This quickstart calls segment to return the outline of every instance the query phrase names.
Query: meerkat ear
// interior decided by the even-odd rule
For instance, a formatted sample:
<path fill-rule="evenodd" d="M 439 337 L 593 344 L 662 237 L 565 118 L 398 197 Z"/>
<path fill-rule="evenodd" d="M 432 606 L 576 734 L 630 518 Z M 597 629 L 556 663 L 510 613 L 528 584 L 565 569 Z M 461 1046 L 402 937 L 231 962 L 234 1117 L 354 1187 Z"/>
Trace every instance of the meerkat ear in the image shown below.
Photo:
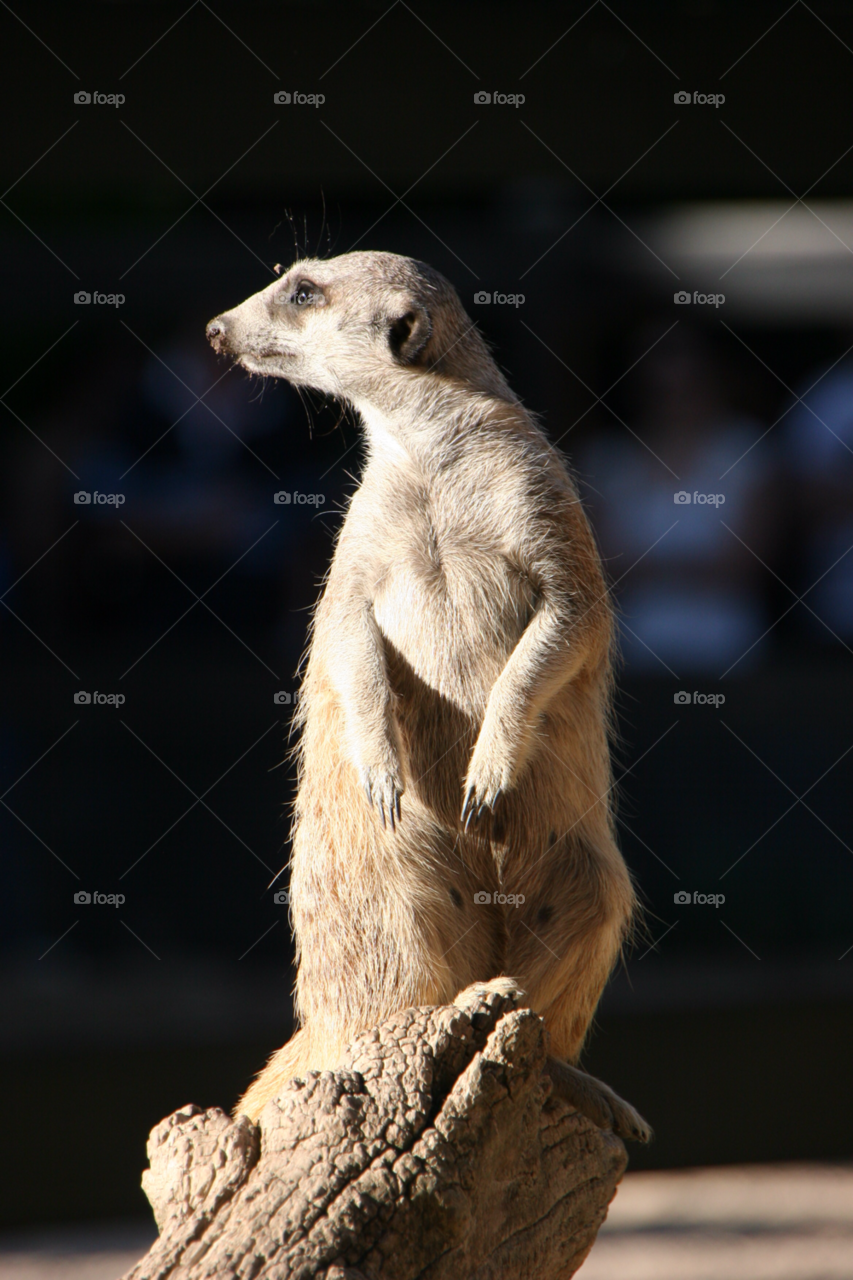
<path fill-rule="evenodd" d="M 429 341 L 432 331 L 430 317 L 424 308 L 412 308 L 390 323 L 388 331 L 389 346 L 397 359 L 403 364 L 415 364 Z"/>

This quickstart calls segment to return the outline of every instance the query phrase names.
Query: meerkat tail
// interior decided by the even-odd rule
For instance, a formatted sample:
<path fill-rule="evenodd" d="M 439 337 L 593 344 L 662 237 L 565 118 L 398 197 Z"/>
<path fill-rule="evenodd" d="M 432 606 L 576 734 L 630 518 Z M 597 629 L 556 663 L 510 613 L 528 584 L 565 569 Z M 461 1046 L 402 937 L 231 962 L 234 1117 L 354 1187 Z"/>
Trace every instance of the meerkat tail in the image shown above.
<path fill-rule="evenodd" d="M 313 1060 L 311 1040 L 306 1027 L 296 1032 L 282 1048 L 275 1052 L 236 1105 L 233 1112 L 234 1118 L 244 1113 L 256 1124 L 265 1105 L 279 1093 L 287 1082 L 303 1075 L 317 1063 Z"/>

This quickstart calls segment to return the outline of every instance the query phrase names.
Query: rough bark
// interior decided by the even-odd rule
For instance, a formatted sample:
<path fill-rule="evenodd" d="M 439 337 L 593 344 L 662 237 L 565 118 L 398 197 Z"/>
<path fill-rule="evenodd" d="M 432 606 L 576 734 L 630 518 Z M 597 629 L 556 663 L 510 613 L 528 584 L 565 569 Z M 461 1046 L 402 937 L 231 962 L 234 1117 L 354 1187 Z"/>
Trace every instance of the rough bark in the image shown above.
<path fill-rule="evenodd" d="M 346 1066 L 291 1081 L 253 1125 L 245 1116 L 232 1120 L 218 1109 L 183 1108 L 162 1122 L 151 1133 L 143 1183 L 162 1234 L 125 1280 L 205 1280 L 229 1277 L 253 1280 L 563 1280 L 574 1274 L 590 1249 L 628 1160 L 623 1142 L 554 1096 L 544 1068 L 548 1042 L 541 1019 L 503 994 L 482 991 L 470 996 L 465 1006 L 407 1010 L 353 1041 Z"/>

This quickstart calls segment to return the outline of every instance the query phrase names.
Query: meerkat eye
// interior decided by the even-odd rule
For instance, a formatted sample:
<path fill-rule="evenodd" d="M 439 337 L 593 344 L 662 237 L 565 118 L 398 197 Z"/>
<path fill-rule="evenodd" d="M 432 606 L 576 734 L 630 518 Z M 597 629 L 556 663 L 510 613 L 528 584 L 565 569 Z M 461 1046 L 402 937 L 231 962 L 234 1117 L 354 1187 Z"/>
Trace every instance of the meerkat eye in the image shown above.
<path fill-rule="evenodd" d="M 322 296 L 317 289 L 310 281 L 300 279 L 289 299 L 289 301 L 299 307 L 309 306 L 317 303 Z"/>

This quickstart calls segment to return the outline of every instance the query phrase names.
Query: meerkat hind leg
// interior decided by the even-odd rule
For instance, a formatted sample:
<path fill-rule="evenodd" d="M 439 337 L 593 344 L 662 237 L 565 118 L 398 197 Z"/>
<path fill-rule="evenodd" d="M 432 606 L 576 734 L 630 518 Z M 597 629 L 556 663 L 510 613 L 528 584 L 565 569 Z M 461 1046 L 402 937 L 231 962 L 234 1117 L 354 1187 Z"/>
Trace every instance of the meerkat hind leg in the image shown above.
<path fill-rule="evenodd" d="M 545 1070 L 552 1083 L 553 1095 L 568 1103 L 601 1128 L 610 1129 L 622 1139 L 648 1143 L 653 1137 L 652 1129 L 635 1108 L 613 1091 L 608 1085 L 576 1067 L 557 1058 L 549 1057 Z"/>
<path fill-rule="evenodd" d="M 603 1082 L 559 1058 L 548 1056 L 546 1073 L 550 1079 L 554 1096 L 568 1103 L 599 1127 L 611 1130 L 621 1138 L 646 1143 L 654 1136 L 652 1129 L 635 1108 Z M 516 1008 L 527 1007 L 527 996 L 521 985 L 512 978 L 502 976 L 493 980 L 471 984 L 456 996 L 453 1003 L 456 1007 L 469 1011 L 475 1009 L 481 1000 L 493 994 L 509 999 Z"/>

